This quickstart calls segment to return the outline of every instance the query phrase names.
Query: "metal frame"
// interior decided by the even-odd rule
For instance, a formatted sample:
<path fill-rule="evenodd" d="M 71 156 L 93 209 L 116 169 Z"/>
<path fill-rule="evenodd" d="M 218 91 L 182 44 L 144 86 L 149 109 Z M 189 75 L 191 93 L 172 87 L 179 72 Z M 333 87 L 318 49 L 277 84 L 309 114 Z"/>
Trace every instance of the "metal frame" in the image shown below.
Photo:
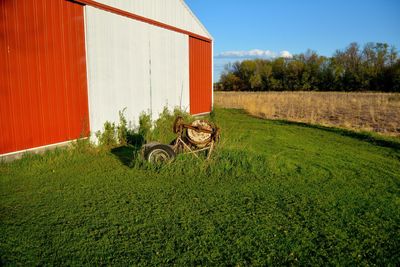
<path fill-rule="evenodd" d="M 208 150 L 207 156 L 207 160 L 209 159 L 213 150 L 214 146 L 214 141 L 212 141 L 208 144 L 210 145 L 203 148 L 193 149 L 183 140 L 181 136 L 178 136 L 173 147 L 173 149 L 176 154 L 182 153 L 183 154 L 193 154 L 196 158 L 200 159 L 196 153 L 198 153 L 202 151 L 206 151 Z M 183 147 L 183 151 L 185 152 L 180 152 L 180 147 Z"/>
<path fill-rule="evenodd" d="M 173 130 L 177 135 L 177 137 L 172 148 L 176 154 L 182 153 L 185 154 L 192 154 L 199 159 L 197 153 L 204 151 L 208 151 L 207 156 L 207 160 L 209 159 L 214 148 L 215 143 L 219 138 L 219 128 L 212 125 L 212 131 L 201 127 L 183 123 L 183 117 L 177 117 L 174 123 Z M 210 139 L 204 143 L 197 143 L 191 140 L 183 134 L 189 129 L 194 130 L 200 132 L 211 134 Z"/>

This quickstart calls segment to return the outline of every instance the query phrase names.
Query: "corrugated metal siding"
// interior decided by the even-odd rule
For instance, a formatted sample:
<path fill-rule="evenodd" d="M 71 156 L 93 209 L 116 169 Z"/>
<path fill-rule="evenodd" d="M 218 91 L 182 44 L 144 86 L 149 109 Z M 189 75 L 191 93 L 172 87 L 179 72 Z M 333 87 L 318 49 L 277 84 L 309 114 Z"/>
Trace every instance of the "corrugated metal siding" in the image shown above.
<path fill-rule="evenodd" d="M 207 42 L 191 37 L 189 39 L 190 63 L 190 110 L 191 114 L 199 114 L 209 112 L 211 112 L 212 108 L 212 43 Z"/>
<path fill-rule="evenodd" d="M 1 86 L 0 95 L 0 154 L 56 143 L 77 138 L 82 134 L 87 134 L 89 129 L 88 122 L 86 69 L 85 56 L 83 6 L 67 1 L 41 0 L 26 0 L 22 1 L 2 0 L 0 4 L 0 61 L 0 82 Z"/>
<path fill-rule="evenodd" d="M 89 103 L 91 130 L 95 132 L 102 129 L 105 121 L 118 122 L 118 112 L 126 107 L 127 111 L 126 115 L 128 120 L 136 123 L 141 111 L 151 111 L 155 118 L 165 105 L 171 108 L 177 106 L 184 109 L 189 107 L 189 59 L 188 36 L 170 31 L 95 8 L 86 5 L 86 30 L 89 88 Z"/>
<path fill-rule="evenodd" d="M 181 0 L 128 0 L 96 0 L 97 2 L 117 8 L 148 18 L 173 26 L 182 29 L 186 30 L 205 37 L 211 38 L 210 34 L 207 31 Z"/>

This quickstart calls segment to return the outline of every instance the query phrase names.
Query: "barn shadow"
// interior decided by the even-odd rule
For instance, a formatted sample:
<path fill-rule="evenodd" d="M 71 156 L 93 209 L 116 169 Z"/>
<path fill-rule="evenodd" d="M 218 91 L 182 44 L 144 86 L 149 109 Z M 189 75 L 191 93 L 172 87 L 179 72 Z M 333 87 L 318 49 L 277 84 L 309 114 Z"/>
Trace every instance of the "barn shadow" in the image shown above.
<path fill-rule="evenodd" d="M 384 138 L 386 137 L 374 136 L 367 132 L 357 132 L 345 129 L 340 128 L 323 126 L 319 125 L 310 124 L 299 122 L 295 122 L 280 120 L 275 120 L 274 122 L 281 125 L 294 125 L 309 128 L 317 129 L 335 133 L 344 136 L 349 137 L 373 144 L 379 146 L 393 149 L 399 152 L 400 148 L 400 142 L 388 139 Z"/>
<path fill-rule="evenodd" d="M 120 160 L 122 164 L 128 167 L 131 167 L 133 161 L 136 157 L 137 151 L 138 150 L 131 146 L 120 146 L 122 147 L 117 147 L 112 149 L 111 152 L 114 155 Z"/>
<path fill-rule="evenodd" d="M 132 134 L 128 136 L 127 141 L 128 145 L 118 147 L 111 149 L 111 153 L 117 157 L 121 162 L 124 165 L 128 167 L 132 167 L 132 163 L 140 156 L 140 151 L 142 147 L 145 143 L 145 140 L 143 136 L 139 134 Z"/>

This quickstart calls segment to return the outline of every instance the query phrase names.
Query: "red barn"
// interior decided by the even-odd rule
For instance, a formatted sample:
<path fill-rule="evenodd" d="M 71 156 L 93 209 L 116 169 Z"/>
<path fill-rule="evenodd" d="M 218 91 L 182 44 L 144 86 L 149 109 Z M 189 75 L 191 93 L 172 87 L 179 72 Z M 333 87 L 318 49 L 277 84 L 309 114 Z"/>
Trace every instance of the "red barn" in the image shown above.
<path fill-rule="evenodd" d="M 157 115 L 164 107 L 185 109 L 193 114 L 209 113 L 212 107 L 212 37 L 182 0 L 78 0 L 74 1 L 62 0 L 1 0 L 0 5 L 0 55 L 1 59 L 0 88 L 0 156 L 7 156 L 27 150 L 62 144 L 102 129 L 105 121 L 118 121 L 118 111 L 126 108 L 128 120 L 137 120 L 140 113 L 144 111 Z"/>

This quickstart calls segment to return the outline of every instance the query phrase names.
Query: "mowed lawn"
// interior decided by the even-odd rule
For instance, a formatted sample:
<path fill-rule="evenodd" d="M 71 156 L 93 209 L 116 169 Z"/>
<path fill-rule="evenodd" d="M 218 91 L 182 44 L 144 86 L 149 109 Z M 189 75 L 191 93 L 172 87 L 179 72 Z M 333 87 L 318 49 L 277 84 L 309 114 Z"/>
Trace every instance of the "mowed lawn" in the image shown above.
<path fill-rule="evenodd" d="M 241 111 L 219 109 L 215 117 L 222 130 L 222 139 L 218 149 L 209 162 L 197 160 L 190 156 L 181 156 L 169 166 L 154 167 L 138 162 L 131 164 L 130 149 L 124 148 L 108 152 L 98 152 L 88 149 L 56 151 L 42 156 L 33 156 L 7 164 L 0 164 L 0 243 L 1 265 L 123 265 L 141 265 L 146 266 L 169 265 L 185 266 L 200 265 L 234 266 L 259 265 L 400 265 L 400 141 L 377 139 L 364 135 L 297 124 L 253 118 Z"/>

